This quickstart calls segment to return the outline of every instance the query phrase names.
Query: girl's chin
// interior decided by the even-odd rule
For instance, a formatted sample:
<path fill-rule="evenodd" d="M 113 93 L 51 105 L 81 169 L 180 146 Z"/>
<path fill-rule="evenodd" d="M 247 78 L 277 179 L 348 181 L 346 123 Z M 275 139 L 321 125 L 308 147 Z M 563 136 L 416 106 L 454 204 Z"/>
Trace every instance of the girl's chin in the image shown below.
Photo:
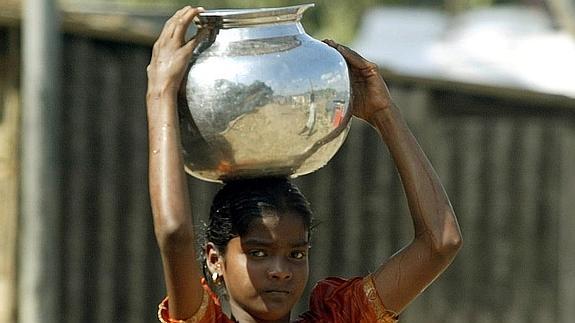
<path fill-rule="evenodd" d="M 260 320 L 271 321 L 276 321 L 283 322 L 281 321 L 289 322 L 291 310 L 291 308 L 287 309 L 286 310 L 285 305 L 280 308 L 280 306 L 268 306 L 266 310 L 256 313 L 252 316 Z"/>
<path fill-rule="evenodd" d="M 265 296 L 260 295 L 256 298 L 252 299 L 253 302 L 249 304 L 246 303 L 240 304 L 230 299 L 231 303 L 236 305 L 231 307 L 235 308 L 241 312 L 233 314 L 238 320 L 242 313 L 256 319 L 265 321 L 290 322 L 290 314 L 297 301 L 290 297 L 286 297 L 285 293 L 271 293 Z"/>

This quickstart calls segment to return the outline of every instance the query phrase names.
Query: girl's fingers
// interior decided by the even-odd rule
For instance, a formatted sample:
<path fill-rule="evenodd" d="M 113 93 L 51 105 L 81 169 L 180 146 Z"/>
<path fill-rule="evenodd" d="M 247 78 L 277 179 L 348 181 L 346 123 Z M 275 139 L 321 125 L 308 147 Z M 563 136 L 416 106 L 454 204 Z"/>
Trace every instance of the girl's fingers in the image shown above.
<path fill-rule="evenodd" d="M 188 27 L 196 16 L 205 10 L 202 7 L 194 8 L 187 6 L 177 11 L 171 18 L 167 20 L 158 38 L 153 47 L 152 54 L 152 60 L 157 59 L 158 55 L 166 50 L 171 51 L 177 50 L 185 44 L 185 37 Z"/>
<path fill-rule="evenodd" d="M 198 45 L 200 43 L 207 38 L 210 33 L 210 30 L 206 28 L 202 28 L 200 29 L 199 29 L 195 36 L 186 43 L 182 48 L 184 50 L 185 54 L 189 58 L 191 58 L 191 56 L 194 50 Z"/>
<path fill-rule="evenodd" d="M 173 16 L 166 21 L 162 30 L 158 38 L 158 41 L 162 41 L 162 40 L 171 38 L 174 31 L 175 26 L 174 22 L 178 20 L 181 13 L 187 8 L 183 8 L 179 10 L 173 15 Z"/>
<path fill-rule="evenodd" d="M 354 67 L 359 69 L 363 69 L 369 67 L 369 62 L 363 58 L 363 57 L 353 50 L 343 45 L 337 43 L 332 40 L 324 40 L 324 42 L 338 51 L 344 57 L 348 64 Z"/>
<path fill-rule="evenodd" d="M 178 41 L 181 46 L 185 43 L 185 39 L 186 33 L 190 25 L 195 17 L 205 10 L 202 7 L 194 8 L 187 6 L 175 22 L 175 26 L 173 31 L 172 38 Z"/>
<path fill-rule="evenodd" d="M 337 45 L 338 44 L 333 41 L 334 40 L 329 39 L 325 39 L 322 41 L 331 47 L 335 48 Z"/>

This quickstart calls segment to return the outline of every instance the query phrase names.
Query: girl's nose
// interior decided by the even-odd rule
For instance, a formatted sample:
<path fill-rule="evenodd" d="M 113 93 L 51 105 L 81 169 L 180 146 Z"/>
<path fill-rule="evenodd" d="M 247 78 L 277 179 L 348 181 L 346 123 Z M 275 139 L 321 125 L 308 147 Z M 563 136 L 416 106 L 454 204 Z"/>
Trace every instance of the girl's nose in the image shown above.
<path fill-rule="evenodd" d="M 293 274 L 289 266 L 285 261 L 281 260 L 275 260 L 272 265 L 269 269 L 268 271 L 268 275 L 271 279 L 282 280 L 290 279 L 291 278 Z"/>

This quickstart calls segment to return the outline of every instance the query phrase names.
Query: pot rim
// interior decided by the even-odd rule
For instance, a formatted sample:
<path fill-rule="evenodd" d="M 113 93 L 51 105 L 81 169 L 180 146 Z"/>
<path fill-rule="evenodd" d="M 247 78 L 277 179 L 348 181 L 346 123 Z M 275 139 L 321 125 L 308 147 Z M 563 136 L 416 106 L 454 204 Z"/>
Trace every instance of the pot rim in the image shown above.
<path fill-rule="evenodd" d="M 294 6 L 267 8 L 231 9 L 219 9 L 207 10 L 196 17 L 194 21 L 196 25 L 203 27 L 222 28 L 236 28 L 248 26 L 267 24 L 272 24 L 290 22 L 296 22 L 300 20 L 304 12 L 308 9 L 315 6 L 314 2 Z"/>

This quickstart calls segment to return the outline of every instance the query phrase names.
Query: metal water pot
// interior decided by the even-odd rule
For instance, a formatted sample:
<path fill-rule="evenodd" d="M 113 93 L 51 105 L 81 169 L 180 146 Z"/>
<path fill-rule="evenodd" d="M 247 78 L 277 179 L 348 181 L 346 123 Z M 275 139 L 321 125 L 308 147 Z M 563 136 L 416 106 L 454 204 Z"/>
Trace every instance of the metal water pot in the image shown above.
<path fill-rule="evenodd" d="M 350 84 L 346 62 L 337 51 L 306 34 L 300 22 L 301 15 L 314 4 L 307 4 L 293 7 L 226 10 L 209 10 L 199 15 L 196 24 L 199 28 L 210 28 L 210 37 L 198 47 L 183 86 L 178 107 L 185 167 L 189 174 L 206 181 L 223 181 L 240 178 L 278 175 L 294 177 L 310 173 L 322 167 L 333 157 L 344 141 L 349 129 L 351 116 L 350 105 Z"/>

